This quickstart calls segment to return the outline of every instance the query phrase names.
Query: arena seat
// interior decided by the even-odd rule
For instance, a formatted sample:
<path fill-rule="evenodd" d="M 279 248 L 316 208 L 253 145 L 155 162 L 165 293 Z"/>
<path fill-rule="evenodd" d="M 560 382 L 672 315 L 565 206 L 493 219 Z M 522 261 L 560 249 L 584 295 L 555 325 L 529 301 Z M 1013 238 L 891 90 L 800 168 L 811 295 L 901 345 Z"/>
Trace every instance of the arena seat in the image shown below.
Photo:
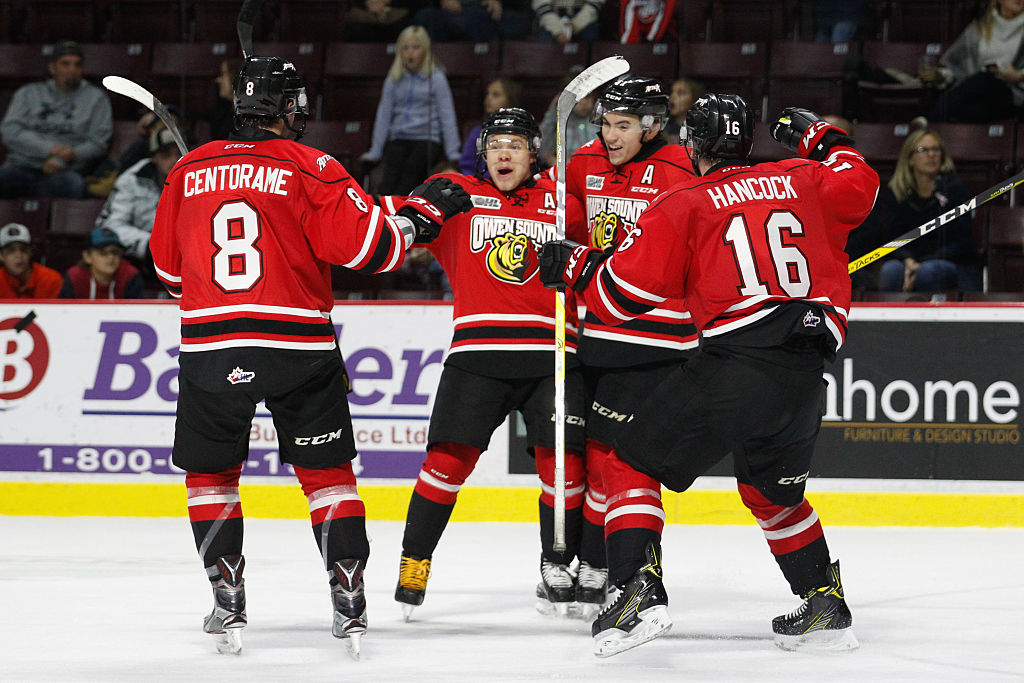
<path fill-rule="evenodd" d="M 96 219 L 105 203 L 105 199 L 52 199 L 51 204 L 49 228 L 46 235 L 43 251 L 45 265 L 55 269 L 62 273 L 80 260 L 82 249 L 86 241 L 85 237 L 95 226 Z"/>
<path fill-rule="evenodd" d="M 772 2 L 765 2 L 761 0 L 711 0 L 709 31 L 707 41 L 737 41 L 741 42 L 792 39 L 793 35 L 792 18 L 795 4 L 794 0 L 776 0 Z M 808 35 L 807 39 L 814 38 Z"/>
<path fill-rule="evenodd" d="M 277 0 L 277 19 L 274 39 L 282 41 L 310 41 L 323 42 L 340 41 L 344 39 L 345 15 L 350 3 L 337 0 Z"/>
<path fill-rule="evenodd" d="M 457 121 L 478 120 L 483 112 L 483 101 L 486 85 L 497 76 L 500 57 L 500 45 L 496 42 L 464 42 L 441 42 L 432 44 L 433 53 L 443 67 L 452 93 Z"/>
<path fill-rule="evenodd" d="M 387 43 L 356 43 L 332 42 L 326 45 L 323 81 L 323 103 L 322 118 L 326 120 L 374 120 L 384 79 L 395 58 L 395 45 Z"/>
<path fill-rule="evenodd" d="M 704 84 L 709 92 L 740 94 L 755 113 L 755 119 L 765 120 L 765 90 L 768 59 L 767 42 L 699 42 L 680 44 L 678 58 L 678 76 L 692 78 Z"/>
<path fill-rule="evenodd" d="M 222 60 L 240 55 L 238 40 L 222 43 L 154 43 L 153 48 L 152 81 L 154 95 L 165 104 L 178 104 L 187 116 L 212 108 L 216 97 L 216 85 L 213 80 L 220 74 Z"/>
<path fill-rule="evenodd" d="M 46 198 L 23 198 L 21 199 L 0 199 L 0 226 L 13 222 L 20 223 L 28 227 L 33 240 L 36 245 L 41 245 L 45 239 L 49 218 L 51 200 Z"/>
<path fill-rule="evenodd" d="M 152 66 L 152 43 L 88 43 L 82 45 L 84 55 L 83 64 L 85 78 L 97 85 L 101 85 L 102 78 L 108 75 L 116 75 L 131 79 L 146 86 Z M 123 119 L 136 118 L 143 113 L 144 107 L 130 98 L 108 93 L 110 98 L 115 119 Z"/>
<path fill-rule="evenodd" d="M 851 43 L 785 42 L 773 42 L 770 48 L 767 116 L 766 120 L 770 120 L 786 107 L 797 106 L 812 110 L 821 115 L 830 114 L 845 114 L 844 104 L 846 99 L 855 96 L 855 80 L 851 85 L 854 89 L 854 93 L 845 93 L 848 88 L 843 76 L 848 67 L 848 59 L 856 54 L 856 45 Z"/>
<path fill-rule="evenodd" d="M 942 138 L 946 147 L 956 166 L 956 171 L 972 194 L 977 194 L 1011 176 L 1014 161 L 1015 121 L 1006 121 L 983 124 L 935 123 L 930 125 Z"/>
<path fill-rule="evenodd" d="M 966 23 L 963 19 L 964 10 L 956 0 L 899 0 L 895 1 L 868 3 L 873 7 L 874 22 L 879 26 L 881 40 L 900 42 L 931 41 L 951 42 L 965 28 Z"/>
<path fill-rule="evenodd" d="M 890 178 L 900 151 L 909 132 L 910 128 L 907 123 L 890 123 L 876 122 L 874 123 L 859 123 L 855 125 L 853 137 L 855 141 L 856 147 L 879 174 L 880 182 L 884 185 Z"/>
<path fill-rule="evenodd" d="M 108 10 L 108 39 L 112 42 L 128 43 L 139 42 L 177 42 L 184 39 L 184 7 L 181 0 L 170 2 L 166 0 L 107 0 Z"/>
<path fill-rule="evenodd" d="M 640 44 L 622 44 L 612 41 L 598 41 L 591 44 L 590 59 L 591 63 L 595 63 L 609 56 L 620 55 L 630 63 L 630 73 L 658 78 L 666 86 L 666 92 L 677 75 L 677 51 L 674 43 Z"/>
<path fill-rule="evenodd" d="M 1018 300 L 1024 297 L 1024 260 L 1024 207 L 996 204 L 987 207 L 986 211 L 988 222 L 987 228 L 988 238 L 987 263 L 989 274 L 989 290 L 997 292 L 1017 292 Z"/>
<path fill-rule="evenodd" d="M 186 35 L 189 40 L 200 42 L 217 42 L 238 41 L 237 22 L 241 0 L 186 0 Z M 265 40 L 270 35 L 274 19 L 267 3 L 263 3 L 253 22 L 253 40 Z"/>
<path fill-rule="evenodd" d="M 532 114 L 539 122 L 551 102 L 561 91 L 563 85 L 572 68 L 590 64 L 587 45 L 580 43 L 567 43 L 563 45 L 523 41 L 504 42 L 501 69 L 502 74 L 519 82 L 523 89 L 521 106 Z"/>
<path fill-rule="evenodd" d="M 103 38 L 106 28 L 106 22 L 101 9 L 101 4 L 91 0 L 31 0 L 24 4 L 24 13 L 20 28 L 22 40 L 51 43 L 61 40 L 74 40 L 80 42 L 92 42 Z M 19 33 L 19 27 L 15 26 L 15 33 Z"/>

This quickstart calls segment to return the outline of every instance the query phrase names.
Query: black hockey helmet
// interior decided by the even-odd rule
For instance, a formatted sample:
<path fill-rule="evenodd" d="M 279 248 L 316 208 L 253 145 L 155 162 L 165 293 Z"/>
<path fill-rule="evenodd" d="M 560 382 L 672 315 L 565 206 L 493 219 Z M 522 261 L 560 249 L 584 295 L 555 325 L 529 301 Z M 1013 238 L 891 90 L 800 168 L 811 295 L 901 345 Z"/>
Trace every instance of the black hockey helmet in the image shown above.
<path fill-rule="evenodd" d="M 234 83 L 234 112 L 236 117 L 252 117 L 283 118 L 290 114 L 301 114 L 308 117 L 308 103 L 304 79 L 291 62 L 279 57 L 249 56 L 243 63 Z"/>
<path fill-rule="evenodd" d="M 686 122 L 680 132 L 680 144 L 688 148 L 692 160 L 696 163 L 696 157 L 744 160 L 748 159 L 753 144 L 754 126 L 753 114 L 741 96 L 729 94 L 708 94 L 698 99 L 687 112 Z"/>
<path fill-rule="evenodd" d="M 541 143 L 541 131 L 532 114 L 521 108 L 509 107 L 511 108 L 500 108 L 488 116 L 482 124 L 476 143 L 477 156 L 485 154 L 487 138 L 491 135 L 501 133 L 511 134 L 524 137 L 528 142 L 530 151 L 539 155 Z"/>
<path fill-rule="evenodd" d="M 591 122 L 601 126 L 604 113 L 632 114 L 639 117 L 642 129 L 646 131 L 657 121 L 663 128 L 667 120 L 669 108 L 669 98 L 659 80 L 655 78 L 626 74 L 619 77 L 606 87 L 596 101 L 591 117 Z"/>

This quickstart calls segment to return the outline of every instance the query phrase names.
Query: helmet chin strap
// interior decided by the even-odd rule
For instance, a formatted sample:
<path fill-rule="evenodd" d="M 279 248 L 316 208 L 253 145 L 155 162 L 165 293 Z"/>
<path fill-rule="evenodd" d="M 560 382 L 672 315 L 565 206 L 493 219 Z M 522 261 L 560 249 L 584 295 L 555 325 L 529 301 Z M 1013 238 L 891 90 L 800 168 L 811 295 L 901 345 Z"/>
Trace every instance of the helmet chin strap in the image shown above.
<path fill-rule="evenodd" d="M 299 113 L 295 113 L 284 117 L 285 126 L 290 132 L 294 134 L 293 140 L 296 141 L 300 140 L 304 134 L 307 120 L 304 114 Z M 301 125 L 297 127 L 293 127 L 293 122 L 301 117 Z"/>

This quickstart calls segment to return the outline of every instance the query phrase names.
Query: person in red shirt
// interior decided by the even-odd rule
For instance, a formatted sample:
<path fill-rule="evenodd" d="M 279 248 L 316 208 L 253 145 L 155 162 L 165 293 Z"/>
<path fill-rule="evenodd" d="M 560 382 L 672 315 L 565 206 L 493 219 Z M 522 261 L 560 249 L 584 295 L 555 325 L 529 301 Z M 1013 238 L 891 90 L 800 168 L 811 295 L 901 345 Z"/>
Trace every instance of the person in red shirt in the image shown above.
<path fill-rule="evenodd" d="M 679 182 L 694 177 L 692 162 L 681 147 L 668 144 L 662 132 L 668 119 L 669 99 L 658 79 L 627 74 L 613 81 L 596 99 L 591 121 L 601 126 L 599 137 L 577 150 L 566 165 L 566 195 L 576 200 L 567 204 L 567 232 L 570 238 L 609 252 L 628 240 L 640 215 L 658 195 Z M 605 531 L 606 492 L 602 479 L 603 463 L 612 451 L 612 441 L 627 417 L 668 372 L 676 368 L 697 346 L 696 332 L 682 299 L 665 300 L 654 310 L 625 321 L 587 309 L 578 356 L 583 365 L 587 395 L 586 436 L 587 493 L 585 498 L 580 558 L 607 578 Z M 606 601 L 595 592 L 589 592 L 596 602 L 587 603 L 579 616 L 590 620 Z"/>
<path fill-rule="evenodd" d="M 59 298 L 74 299 L 137 299 L 143 297 L 143 283 L 141 274 L 138 269 L 124 259 L 125 248 L 115 232 L 108 228 L 101 227 L 93 230 L 90 234 L 88 243 L 82 254 L 82 261 L 69 269 L 65 275 Z"/>
<path fill-rule="evenodd" d="M 17 223 L 9 223 L 0 229 L 0 264 L 3 268 L 0 272 L 0 299 L 53 299 L 58 298 L 61 287 L 61 276 L 57 271 L 32 261 L 31 235 L 29 229 L 24 225 Z"/>
<path fill-rule="evenodd" d="M 845 246 L 849 232 L 867 217 L 878 193 L 878 177 L 844 133 L 805 109 L 785 109 L 770 134 L 800 158 L 754 165 L 749 159 L 754 125 L 751 112 L 740 96 L 711 94 L 698 99 L 688 114 L 682 138 L 700 174 L 663 193 L 639 219 L 631 235 L 612 253 L 567 241 L 546 243 L 541 253 L 541 278 L 551 286 L 569 285 L 603 318 L 626 320 L 673 297 L 685 297 L 701 337 L 700 351 L 663 380 L 637 408 L 616 440 L 604 474 L 609 502 L 606 520 L 611 579 L 624 592 L 592 625 L 597 656 L 610 656 L 659 636 L 671 626 L 660 562 L 663 519 L 660 485 L 680 492 L 731 452 L 740 496 L 763 529 L 768 545 L 794 594 L 805 600 L 797 610 L 772 620 L 777 645 L 784 649 L 851 649 L 858 646 L 841 583 L 838 561 L 832 562 L 819 519 L 804 495 L 824 400 L 824 360 L 834 358 L 845 337 L 851 290 Z"/>
<path fill-rule="evenodd" d="M 472 207 L 466 191 L 444 179 L 423 185 L 391 215 L 385 215 L 333 157 L 294 141 L 304 128 L 308 107 L 304 80 L 291 63 L 278 57 L 249 57 L 236 78 L 234 105 L 238 132 L 226 141 L 213 141 L 186 154 L 169 173 L 158 207 L 150 247 L 157 275 L 172 295 L 180 298 L 181 328 L 179 391 L 173 453 L 174 464 L 185 470 L 190 523 L 215 596 L 215 607 L 204 622 L 204 630 L 215 635 L 219 651 L 237 653 L 241 648 L 240 629 L 246 625 L 239 476 L 247 458 L 248 435 L 257 404 L 262 399 L 274 418 L 282 462 L 291 464 L 308 500 L 311 520 L 331 586 L 334 636 L 345 639 L 353 656 L 358 656 L 360 638 L 367 628 L 363 573 L 369 552 L 365 529 L 365 508 L 358 494 L 351 461 L 357 455 L 347 397 L 348 379 L 330 318 L 333 302 L 330 263 L 369 273 L 390 272 L 402 264 L 406 250 L 417 237 L 426 243 L 437 236 L 445 219 Z"/>
<path fill-rule="evenodd" d="M 528 447 L 535 461 L 542 488 L 539 504 L 542 579 L 537 589 L 539 611 L 567 615 L 577 597 L 570 565 L 577 553 L 584 487 L 582 380 L 575 359 L 577 322 L 574 305 L 567 306 L 566 441 L 566 550 L 557 553 L 553 548 L 554 534 L 554 295 L 537 279 L 537 248 L 555 236 L 555 187 L 549 178 L 534 178 L 541 132 L 532 115 L 520 108 L 502 108 L 488 116 L 482 126 L 475 149 L 486 165 L 487 176 L 469 177 L 449 172 L 436 175 L 459 183 L 471 194 L 475 208 L 448 221 L 440 237 L 426 246 L 447 272 L 454 294 L 454 333 L 431 414 L 426 457 L 409 503 L 396 597 L 408 619 L 413 607 L 423 603 L 432 555 L 452 513 L 460 489 L 497 428 L 513 410 L 520 410 L 526 426 Z M 590 569 L 582 563 L 578 572 L 584 576 Z"/>

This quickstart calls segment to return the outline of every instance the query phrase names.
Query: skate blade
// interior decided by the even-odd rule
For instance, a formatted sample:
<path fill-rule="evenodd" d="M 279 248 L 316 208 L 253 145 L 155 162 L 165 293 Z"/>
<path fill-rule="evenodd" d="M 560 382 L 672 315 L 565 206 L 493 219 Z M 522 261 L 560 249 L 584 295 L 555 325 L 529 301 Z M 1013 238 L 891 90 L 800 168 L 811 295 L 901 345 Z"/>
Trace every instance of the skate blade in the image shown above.
<path fill-rule="evenodd" d="M 415 607 L 414 605 L 402 604 L 403 619 L 407 623 L 411 620 L 411 616 Z"/>
<path fill-rule="evenodd" d="M 573 604 L 569 602 L 560 602 L 554 603 L 544 599 L 538 599 L 535 605 L 537 612 L 544 616 L 551 616 L 565 618 L 570 617 L 570 610 Z"/>
<path fill-rule="evenodd" d="M 597 657 L 606 658 L 643 644 L 667 632 L 673 625 L 666 606 L 660 605 L 644 611 L 639 614 L 641 621 L 631 632 L 626 633 L 616 628 L 612 628 L 598 634 L 594 637 L 595 643 L 594 653 Z"/>
<path fill-rule="evenodd" d="M 361 638 L 364 632 L 353 632 L 348 634 L 345 640 L 349 656 L 355 661 L 359 661 L 361 656 Z"/>
<path fill-rule="evenodd" d="M 242 628 L 229 628 L 220 633 L 214 633 L 216 650 L 221 654 L 236 655 L 240 654 L 242 647 Z"/>
<path fill-rule="evenodd" d="M 781 649 L 788 651 L 831 653 L 847 652 L 859 648 L 859 642 L 854 633 L 852 627 L 844 629 L 836 630 L 820 630 L 797 636 L 791 636 L 779 634 L 775 634 L 775 645 Z"/>
<path fill-rule="evenodd" d="M 576 602 L 570 610 L 570 616 L 585 621 L 592 622 L 603 609 L 606 606 L 602 604 L 583 602 Z"/>

